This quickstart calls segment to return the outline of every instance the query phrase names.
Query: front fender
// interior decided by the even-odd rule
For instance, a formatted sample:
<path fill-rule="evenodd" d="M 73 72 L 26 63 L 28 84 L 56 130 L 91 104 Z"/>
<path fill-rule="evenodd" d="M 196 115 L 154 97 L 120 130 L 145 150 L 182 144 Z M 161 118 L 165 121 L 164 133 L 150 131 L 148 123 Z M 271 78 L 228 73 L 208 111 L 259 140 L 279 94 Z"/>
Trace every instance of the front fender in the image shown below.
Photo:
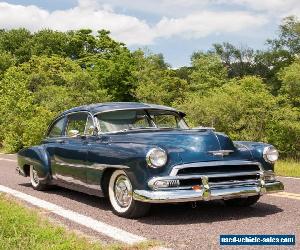
<path fill-rule="evenodd" d="M 23 149 L 19 151 L 17 155 L 18 161 L 18 165 L 20 169 L 24 174 L 25 176 L 29 175 L 28 166 L 33 165 L 36 170 L 37 171 L 40 178 L 40 181 L 45 182 L 49 182 L 51 178 L 51 165 L 50 158 L 48 153 L 43 145 L 39 146 L 35 146 L 28 148 Z"/>
<path fill-rule="evenodd" d="M 273 145 L 261 142 L 243 141 L 234 141 L 234 143 L 236 146 L 237 147 L 246 147 L 251 153 L 254 159 L 260 162 L 265 170 L 270 170 L 274 171 L 274 164 L 270 163 L 265 161 L 263 155 L 263 151 L 265 147 L 271 146 Z"/>

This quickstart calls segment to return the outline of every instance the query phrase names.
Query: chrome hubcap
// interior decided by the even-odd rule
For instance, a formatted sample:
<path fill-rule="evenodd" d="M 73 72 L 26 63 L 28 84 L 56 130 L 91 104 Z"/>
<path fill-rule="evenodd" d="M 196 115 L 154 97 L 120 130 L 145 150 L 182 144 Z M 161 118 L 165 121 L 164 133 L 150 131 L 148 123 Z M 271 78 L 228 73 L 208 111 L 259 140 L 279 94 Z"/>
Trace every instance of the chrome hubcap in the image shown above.
<path fill-rule="evenodd" d="M 116 180 L 114 188 L 115 198 L 119 206 L 124 207 L 128 207 L 130 204 L 132 200 L 132 188 L 129 180 L 127 176 L 123 175 L 120 175 Z"/>

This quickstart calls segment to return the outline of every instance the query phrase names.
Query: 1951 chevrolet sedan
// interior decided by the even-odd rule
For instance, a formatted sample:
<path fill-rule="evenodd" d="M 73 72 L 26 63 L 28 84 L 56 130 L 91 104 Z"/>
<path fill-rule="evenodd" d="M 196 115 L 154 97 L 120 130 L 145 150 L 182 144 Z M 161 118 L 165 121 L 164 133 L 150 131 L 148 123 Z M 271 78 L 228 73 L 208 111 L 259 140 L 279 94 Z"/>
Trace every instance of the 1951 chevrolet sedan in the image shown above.
<path fill-rule="evenodd" d="M 268 192 L 283 191 L 283 184 L 274 177 L 274 164 L 278 157 L 278 151 L 271 145 L 255 142 L 233 141 L 224 134 L 215 132 L 213 128 L 206 128 L 190 129 L 184 119 L 185 114 L 172 108 L 158 105 L 139 103 L 102 103 L 76 107 L 62 113 L 50 125 L 46 136 L 41 145 L 35 146 L 21 150 L 18 154 L 18 166 L 17 171 L 24 176 L 30 176 L 31 183 L 34 189 L 42 190 L 51 185 L 57 185 L 92 195 L 107 196 L 115 213 L 120 216 L 134 218 L 146 215 L 152 203 L 172 203 L 219 199 L 232 206 L 249 206 L 257 202 L 261 195 Z"/>

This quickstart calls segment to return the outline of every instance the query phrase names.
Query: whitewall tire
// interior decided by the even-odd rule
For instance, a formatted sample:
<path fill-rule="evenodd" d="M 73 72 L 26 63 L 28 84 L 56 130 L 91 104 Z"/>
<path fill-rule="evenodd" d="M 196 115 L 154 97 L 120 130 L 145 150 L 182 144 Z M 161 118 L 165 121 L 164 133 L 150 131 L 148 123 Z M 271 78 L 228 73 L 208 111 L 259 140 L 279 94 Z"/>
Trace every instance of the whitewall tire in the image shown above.
<path fill-rule="evenodd" d="M 122 217 L 131 218 L 135 218 L 140 217 L 146 214 L 149 210 L 150 204 L 140 202 L 134 200 L 132 196 L 133 190 L 131 182 L 125 171 L 121 170 L 117 170 L 112 173 L 109 181 L 108 188 L 108 193 L 109 199 L 113 209 L 114 213 Z"/>
<path fill-rule="evenodd" d="M 41 183 L 38 174 L 37 170 L 31 165 L 30 168 L 30 178 L 31 184 L 33 188 L 33 189 L 38 190 L 44 190 L 46 189 L 46 185 Z"/>

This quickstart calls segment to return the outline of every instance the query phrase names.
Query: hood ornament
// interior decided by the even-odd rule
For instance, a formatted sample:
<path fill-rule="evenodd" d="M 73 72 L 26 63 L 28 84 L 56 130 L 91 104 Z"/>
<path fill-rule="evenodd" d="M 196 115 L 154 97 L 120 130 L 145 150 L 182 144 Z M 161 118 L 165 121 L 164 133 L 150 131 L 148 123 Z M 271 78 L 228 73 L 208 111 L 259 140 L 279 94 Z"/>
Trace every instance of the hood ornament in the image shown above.
<path fill-rule="evenodd" d="M 222 156 L 222 157 L 226 155 L 230 155 L 229 154 L 234 152 L 234 150 L 219 150 L 215 151 L 208 151 L 208 153 L 213 154 L 215 156 Z"/>

